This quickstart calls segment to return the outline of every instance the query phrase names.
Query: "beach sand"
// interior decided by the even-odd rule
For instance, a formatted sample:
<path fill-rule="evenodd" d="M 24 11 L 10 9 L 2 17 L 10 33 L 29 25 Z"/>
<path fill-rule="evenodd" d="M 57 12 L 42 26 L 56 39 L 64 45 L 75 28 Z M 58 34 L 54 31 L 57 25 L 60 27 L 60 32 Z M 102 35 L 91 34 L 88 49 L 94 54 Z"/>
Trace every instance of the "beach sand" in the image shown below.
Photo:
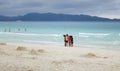
<path fill-rule="evenodd" d="M 21 43 L 9 43 L 3 42 L 5 43 L 0 43 L 0 71 L 120 71 L 120 52 L 119 50 L 101 49 L 93 48 L 75 47 L 67 47 L 55 45 L 45 45 L 39 44 Z"/>

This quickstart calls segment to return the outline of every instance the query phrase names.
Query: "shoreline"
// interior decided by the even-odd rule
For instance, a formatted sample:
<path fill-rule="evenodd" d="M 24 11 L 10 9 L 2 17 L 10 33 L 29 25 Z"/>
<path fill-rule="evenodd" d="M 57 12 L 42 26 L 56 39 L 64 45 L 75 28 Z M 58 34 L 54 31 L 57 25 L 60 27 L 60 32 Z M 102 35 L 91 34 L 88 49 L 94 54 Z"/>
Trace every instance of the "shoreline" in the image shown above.
<path fill-rule="evenodd" d="M 73 47 L 68 47 L 70 46 L 66 47 L 64 45 L 64 43 L 59 43 L 61 44 L 54 44 L 54 47 L 59 47 L 70 48 L 85 48 L 92 49 L 96 49 L 100 50 L 98 49 L 109 50 L 120 51 L 120 48 L 115 48 L 111 47 L 113 48 L 108 48 L 101 46 L 94 45 L 96 46 L 92 45 L 86 45 L 88 46 L 81 44 L 83 45 L 73 45 Z M 16 45 L 16 44 L 19 45 L 25 44 L 38 45 L 39 46 L 40 45 L 45 46 L 49 46 L 47 45 L 52 46 L 53 46 L 53 42 L 52 44 L 50 43 L 39 43 L 25 42 L 13 42 L 9 41 L 11 42 L 2 42 L 4 43 Z M 1 44 L 1 40 L 0 42 Z"/>
<path fill-rule="evenodd" d="M 0 67 L 1 71 L 36 71 L 71 71 L 119 71 L 120 69 L 120 51 L 118 50 L 101 49 L 97 48 L 93 48 L 75 47 L 68 47 L 52 45 L 47 45 L 35 44 L 21 43 L 15 42 L 17 43 L 9 42 L 0 42 Z"/>

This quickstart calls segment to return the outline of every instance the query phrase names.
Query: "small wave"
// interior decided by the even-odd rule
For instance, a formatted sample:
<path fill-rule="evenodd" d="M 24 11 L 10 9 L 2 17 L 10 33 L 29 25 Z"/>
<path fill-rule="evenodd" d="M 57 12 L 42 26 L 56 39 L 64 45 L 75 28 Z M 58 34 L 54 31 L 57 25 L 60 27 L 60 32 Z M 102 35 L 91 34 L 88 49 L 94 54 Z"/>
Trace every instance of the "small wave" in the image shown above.
<path fill-rule="evenodd" d="M 111 34 L 103 33 L 79 33 L 79 37 L 88 37 L 92 36 L 97 37 L 101 37 L 110 35 Z"/>
<path fill-rule="evenodd" d="M 34 34 L 30 34 L 22 33 L 18 33 L 6 32 L 0 32 L 0 34 L 7 35 L 36 35 Z"/>
<path fill-rule="evenodd" d="M 23 42 L 35 43 L 46 43 L 51 44 L 49 43 L 54 44 L 58 42 L 45 41 L 39 41 L 35 40 L 37 41 L 31 40 L 23 40 Z"/>
<path fill-rule="evenodd" d="M 79 35 L 79 37 L 89 37 L 91 36 L 83 35 Z"/>
<path fill-rule="evenodd" d="M 94 36 L 99 35 L 97 36 L 101 35 L 99 36 L 105 36 L 110 34 L 106 34 L 96 33 L 78 33 L 81 35 L 96 35 Z"/>
<path fill-rule="evenodd" d="M 51 36 L 60 37 L 62 35 L 60 34 L 39 34 L 27 33 L 19 33 L 7 32 L 0 32 L 0 34 L 7 35 L 17 35 L 30 36 Z"/>

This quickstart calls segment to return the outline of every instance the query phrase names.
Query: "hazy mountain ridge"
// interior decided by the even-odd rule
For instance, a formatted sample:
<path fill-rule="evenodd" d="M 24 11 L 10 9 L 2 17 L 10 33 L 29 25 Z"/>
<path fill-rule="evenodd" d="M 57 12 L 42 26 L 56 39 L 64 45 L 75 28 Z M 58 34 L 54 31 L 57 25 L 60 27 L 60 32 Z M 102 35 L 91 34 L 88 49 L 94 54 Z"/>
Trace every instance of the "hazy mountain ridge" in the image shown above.
<path fill-rule="evenodd" d="M 63 14 L 48 13 L 28 13 L 28 14 L 21 16 L 13 16 L 15 17 L 4 16 L 0 15 L 0 21 L 120 21 L 120 19 L 112 19 L 99 17 L 95 16 L 86 15 L 80 14 L 82 15 L 77 15 Z"/>

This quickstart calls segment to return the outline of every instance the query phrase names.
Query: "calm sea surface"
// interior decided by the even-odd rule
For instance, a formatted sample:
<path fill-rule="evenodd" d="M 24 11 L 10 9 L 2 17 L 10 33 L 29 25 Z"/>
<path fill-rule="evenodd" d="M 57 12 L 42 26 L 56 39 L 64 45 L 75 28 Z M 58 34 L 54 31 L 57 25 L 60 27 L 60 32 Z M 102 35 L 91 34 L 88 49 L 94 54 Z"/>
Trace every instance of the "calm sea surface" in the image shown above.
<path fill-rule="evenodd" d="M 60 45 L 64 46 L 64 44 L 63 35 L 66 34 L 73 35 L 74 41 L 74 46 L 79 47 L 79 46 L 88 47 L 108 48 L 120 48 L 120 22 L 0 22 L 0 41 L 3 42 L 20 42 L 35 43 L 39 44 Z"/>

